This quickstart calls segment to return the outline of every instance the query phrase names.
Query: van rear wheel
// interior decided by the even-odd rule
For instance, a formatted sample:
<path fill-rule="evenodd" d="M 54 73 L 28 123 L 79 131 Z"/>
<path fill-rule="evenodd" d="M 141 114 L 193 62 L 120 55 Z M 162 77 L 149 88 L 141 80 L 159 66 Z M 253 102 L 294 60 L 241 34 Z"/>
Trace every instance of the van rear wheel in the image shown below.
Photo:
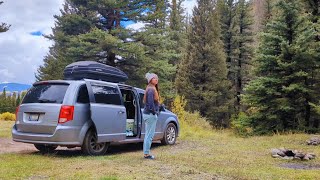
<path fill-rule="evenodd" d="M 35 148 L 37 149 L 42 153 L 52 153 L 58 146 L 53 145 L 39 144 L 34 144 Z"/>
<path fill-rule="evenodd" d="M 108 148 L 109 144 L 110 143 L 102 142 L 104 143 L 99 143 L 97 142 L 98 138 L 96 131 L 92 129 L 90 129 L 86 134 L 83 144 L 81 148 L 83 152 L 84 153 L 88 155 L 94 156 L 103 155 L 105 154 Z"/>

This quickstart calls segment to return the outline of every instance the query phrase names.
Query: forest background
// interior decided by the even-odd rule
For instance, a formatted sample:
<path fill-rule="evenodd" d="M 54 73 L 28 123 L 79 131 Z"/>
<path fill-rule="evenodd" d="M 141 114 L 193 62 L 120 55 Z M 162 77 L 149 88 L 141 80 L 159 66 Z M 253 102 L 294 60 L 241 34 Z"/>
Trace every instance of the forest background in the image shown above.
<path fill-rule="evenodd" d="M 44 60 L 44 64 L 37 69 L 36 80 L 62 79 L 63 71 L 66 65 L 76 61 L 91 60 L 96 61 L 119 68 L 129 75 L 129 80 L 127 84 L 143 88 L 145 84 L 144 73 L 153 72 L 159 75 L 161 97 L 164 103 L 170 106 L 177 106 L 176 101 L 186 105 L 185 109 L 191 112 L 198 112 L 209 121 L 211 125 L 217 128 L 232 128 L 241 135 L 264 134 L 279 132 L 295 131 L 313 133 L 319 131 L 320 116 L 319 99 L 320 94 L 318 90 L 320 83 L 319 65 L 320 59 L 319 32 L 320 2 L 316 0 L 299 0 L 295 1 L 285 0 L 197 0 L 197 5 L 193 10 L 192 14 L 186 14 L 182 6 L 183 0 L 124 0 L 120 1 L 110 0 L 100 1 L 66 0 L 60 15 L 55 16 L 55 25 L 52 29 L 54 33 L 44 36 L 54 42 Z M 9 112 L 14 112 L 15 107 L 20 103 L 20 95 L 8 97 L 4 91 L 1 96 L 0 107 L 9 107 Z M 120 24 L 126 21 L 132 21 L 145 24 L 140 30 L 127 29 Z M 10 29 L 9 25 L 2 23 L 0 31 L 4 33 Z"/>

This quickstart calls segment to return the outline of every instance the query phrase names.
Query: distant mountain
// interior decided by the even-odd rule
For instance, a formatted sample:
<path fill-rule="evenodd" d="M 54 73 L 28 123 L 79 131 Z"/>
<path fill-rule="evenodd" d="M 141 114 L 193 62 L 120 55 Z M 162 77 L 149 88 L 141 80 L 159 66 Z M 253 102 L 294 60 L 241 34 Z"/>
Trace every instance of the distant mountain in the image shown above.
<path fill-rule="evenodd" d="M 4 87 L 7 92 L 9 91 L 12 92 L 17 91 L 19 92 L 29 90 L 27 89 L 31 88 L 31 85 L 26 84 L 12 83 L 0 83 L 0 93 L 2 93 L 3 89 L 4 89 Z"/>

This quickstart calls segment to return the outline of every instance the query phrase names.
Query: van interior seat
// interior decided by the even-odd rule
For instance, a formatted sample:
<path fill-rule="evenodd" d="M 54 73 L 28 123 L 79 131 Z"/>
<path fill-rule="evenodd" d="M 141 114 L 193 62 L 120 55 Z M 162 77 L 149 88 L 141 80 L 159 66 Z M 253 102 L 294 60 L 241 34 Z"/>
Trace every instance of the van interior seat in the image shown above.
<path fill-rule="evenodd" d="M 127 94 L 126 93 L 126 98 L 125 105 L 127 114 L 127 118 L 130 119 L 135 119 L 135 107 L 133 102 L 134 98 L 132 92 L 131 92 Z"/>

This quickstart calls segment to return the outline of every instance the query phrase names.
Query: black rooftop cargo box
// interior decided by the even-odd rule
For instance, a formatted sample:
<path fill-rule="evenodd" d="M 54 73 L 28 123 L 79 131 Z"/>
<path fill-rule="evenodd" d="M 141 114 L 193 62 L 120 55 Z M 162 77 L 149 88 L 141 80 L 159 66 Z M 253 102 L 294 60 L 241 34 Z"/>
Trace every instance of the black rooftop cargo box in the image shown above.
<path fill-rule="evenodd" d="M 64 79 L 67 80 L 80 80 L 85 78 L 88 79 L 100 80 L 105 81 L 118 83 L 121 82 L 125 82 L 128 78 L 128 76 L 122 71 L 114 67 L 93 61 L 80 61 L 68 65 L 64 70 Z"/>

